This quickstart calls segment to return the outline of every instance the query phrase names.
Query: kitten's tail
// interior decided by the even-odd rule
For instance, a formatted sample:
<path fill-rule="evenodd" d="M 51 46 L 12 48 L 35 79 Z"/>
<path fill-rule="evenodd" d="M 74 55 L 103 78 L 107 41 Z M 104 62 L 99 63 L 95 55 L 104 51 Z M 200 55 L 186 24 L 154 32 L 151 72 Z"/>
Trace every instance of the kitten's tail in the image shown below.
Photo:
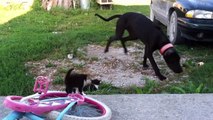
<path fill-rule="evenodd" d="M 75 68 L 71 68 L 67 73 L 65 77 L 65 80 L 68 80 L 71 73 L 74 69 Z"/>

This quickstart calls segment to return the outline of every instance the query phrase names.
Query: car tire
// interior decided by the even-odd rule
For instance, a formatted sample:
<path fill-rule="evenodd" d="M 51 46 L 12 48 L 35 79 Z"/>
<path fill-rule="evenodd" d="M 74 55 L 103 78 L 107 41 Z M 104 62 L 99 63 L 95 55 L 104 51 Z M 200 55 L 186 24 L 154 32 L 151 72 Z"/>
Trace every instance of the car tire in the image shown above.
<path fill-rule="evenodd" d="M 167 27 L 167 34 L 169 37 L 170 42 L 173 44 L 181 44 L 183 42 L 183 38 L 181 38 L 181 33 L 179 29 L 178 30 L 177 18 L 177 14 L 174 10 L 170 17 L 169 21 L 169 25 Z"/>

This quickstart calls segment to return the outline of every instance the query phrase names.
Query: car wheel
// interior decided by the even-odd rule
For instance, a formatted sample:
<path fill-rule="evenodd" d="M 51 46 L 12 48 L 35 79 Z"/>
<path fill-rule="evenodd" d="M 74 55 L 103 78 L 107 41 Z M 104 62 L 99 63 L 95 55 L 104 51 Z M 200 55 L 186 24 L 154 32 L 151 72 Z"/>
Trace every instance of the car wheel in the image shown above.
<path fill-rule="evenodd" d="M 174 11 L 171 15 L 170 17 L 169 24 L 167 27 L 167 33 L 169 37 L 170 42 L 173 44 L 179 44 L 183 42 L 183 39 L 182 41 L 180 30 L 178 29 L 177 20 L 177 13 Z"/>

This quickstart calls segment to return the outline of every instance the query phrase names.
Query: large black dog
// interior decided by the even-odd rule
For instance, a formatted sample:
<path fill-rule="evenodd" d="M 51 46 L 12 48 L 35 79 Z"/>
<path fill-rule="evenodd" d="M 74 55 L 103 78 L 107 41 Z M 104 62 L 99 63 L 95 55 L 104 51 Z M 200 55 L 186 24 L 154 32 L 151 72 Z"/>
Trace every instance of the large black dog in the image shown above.
<path fill-rule="evenodd" d="M 119 18 L 116 25 L 116 31 L 115 35 L 110 37 L 106 46 L 105 51 L 106 52 L 108 52 L 109 47 L 112 41 L 120 40 L 122 45 L 124 49 L 124 52 L 127 53 L 127 49 L 125 45 L 125 42 L 131 40 L 135 40 L 140 39 L 145 45 L 144 59 L 143 63 L 143 67 L 148 67 L 147 62 L 147 58 L 149 59 L 152 66 L 156 74 L 160 80 L 162 80 L 167 79 L 160 72 L 160 71 L 152 55 L 154 51 L 158 49 L 160 51 L 164 58 L 169 68 L 175 72 L 176 73 L 180 73 L 182 72 L 182 68 L 180 65 L 180 58 L 178 54 L 171 43 L 170 42 L 167 37 L 163 32 L 160 27 L 156 26 L 152 21 L 145 16 L 141 14 L 137 13 L 129 12 L 122 15 L 114 15 L 108 18 L 105 18 L 98 14 L 94 14 L 99 17 L 103 20 L 105 21 L 109 21 L 116 18 Z M 124 31 L 127 30 L 129 34 L 129 36 L 125 37 L 123 37 Z"/>

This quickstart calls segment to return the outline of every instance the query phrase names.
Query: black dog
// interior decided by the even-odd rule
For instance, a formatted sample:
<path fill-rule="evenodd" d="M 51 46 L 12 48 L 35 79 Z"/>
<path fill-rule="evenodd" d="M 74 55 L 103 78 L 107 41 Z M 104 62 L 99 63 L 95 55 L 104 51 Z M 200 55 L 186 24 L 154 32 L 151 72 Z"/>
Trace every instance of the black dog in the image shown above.
<path fill-rule="evenodd" d="M 116 31 L 115 35 L 110 37 L 106 46 L 105 51 L 106 52 L 108 52 L 109 47 L 112 41 L 120 40 L 122 45 L 124 49 L 124 52 L 127 53 L 127 49 L 125 45 L 125 42 L 131 40 L 135 40 L 140 39 L 145 45 L 144 59 L 143 63 L 143 67 L 148 67 L 147 63 L 147 58 L 149 59 L 152 66 L 156 74 L 160 80 L 162 80 L 167 79 L 160 72 L 160 71 L 152 55 L 155 50 L 160 50 L 169 68 L 173 70 L 176 73 L 181 73 L 182 69 L 180 65 L 180 58 L 178 54 L 170 42 L 167 37 L 163 32 L 160 27 L 156 26 L 152 21 L 142 14 L 130 12 L 122 15 L 115 15 L 108 18 L 107 19 L 103 17 L 98 14 L 94 14 L 99 17 L 105 21 L 109 21 L 116 18 L 119 18 L 116 25 Z M 127 30 L 129 34 L 129 36 L 125 37 L 123 37 L 124 31 Z"/>
<path fill-rule="evenodd" d="M 83 91 L 84 83 L 87 79 L 87 75 L 85 74 L 80 74 L 72 72 L 74 70 L 73 68 L 69 70 L 66 75 L 65 78 L 66 93 L 76 93 L 76 88 L 78 88 L 79 93 L 82 94 L 84 93 L 82 93 Z"/>

